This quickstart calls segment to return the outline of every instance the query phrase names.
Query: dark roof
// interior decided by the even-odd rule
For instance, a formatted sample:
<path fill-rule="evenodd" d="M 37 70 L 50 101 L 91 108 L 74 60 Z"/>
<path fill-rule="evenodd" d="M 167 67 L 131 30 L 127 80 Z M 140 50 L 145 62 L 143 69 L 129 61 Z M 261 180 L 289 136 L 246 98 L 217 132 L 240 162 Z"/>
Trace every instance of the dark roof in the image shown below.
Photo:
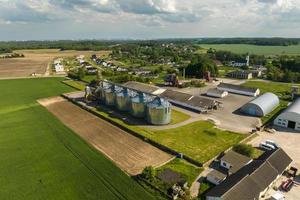
<path fill-rule="evenodd" d="M 206 196 L 218 197 L 222 197 L 222 199 L 231 200 L 239 199 L 252 200 L 255 198 L 257 198 L 261 191 L 264 191 L 276 178 L 279 175 L 285 170 L 292 161 L 292 159 L 280 148 L 272 151 L 268 151 L 261 156 L 257 159 L 251 162 L 243 167 L 235 173 L 231 175 L 224 181 L 219 185 L 215 187 L 206 194 Z"/>
<path fill-rule="evenodd" d="M 130 89 L 132 89 L 142 92 L 148 93 L 152 93 L 159 89 L 159 87 L 143 83 L 132 81 L 130 81 L 123 84 L 123 85 Z"/>
<path fill-rule="evenodd" d="M 266 153 L 267 154 L 262 154 L 259 158 L 259 159 L 263 159 L 267 161 L 281 174 L 283 173 L 283 172 L 286 168 L 292 161 L 292 160 L 284 150 L 280 148 L 277 149 Z"/>
<path fill-rule="evenodd" d="M 214 169 L 215 170 L 211 170 L 213 171 L 209 172 L 207 176 L 210 176 L 216 178 L 214 179 L 223 180 L 227 177 L 227 175 L 219 171 Z"/>
<path fill-rule="evenodd" d="M 188 94 L 180 92 L 167 89 L 167 90 L 160 94 L 160 96 L 167 99 L 172 103 L 177 104 L 175 103 L 182 104 L 183 104 L 194 108 L 201 111 L 201 110 L 206 109 L 211 109 L 214 105 L 215 107 L 216 102 L 215 100 L 207 99 L 209 98 L 204 98 L 199 96 L 195 96 Z"/>
<path fill-rule="evenodd" d="M 232 71 L 227 73 L 228 75 L 233 74 L 239 75 L 242 74 L 246 74 L 247 75 L 253 73 L 250 71 L 245 70 L 247 71 L 244 70 L 238 70 L 236 71 Z"/>
<path fill-rule="evenodd" d="M 230 151 L 226 153 L 220 160 L 222 160 L 232 165 L 232 166 L 229 170 L 230 173 L 234 173 L 244 166 L 245 165 L 250 161 L 252 160 L 252 159 L 248 157 L 238 153 L 234 151 Z"/>
<path fill-rule="evenodd" d="M 236 187 L 231 188 L 231 190 L 230 192 L 225 194 L 222 198 L 222 200 L 251 200 L 258 199 L 259 197 L 260 189 L 255 183 L 252 179 L 247 178 L 243 178 Z"/>
<path fill-rule="evenodd" d="M 162 181 L 165 183 L 171 184 L 178 183 L 184 181 L 185 181 L 183 177 L 182 178 L 181 174 L 174 171 L 168 168 L 166 170 L 165 168 L 162 172 L 158 173 L 157 177 Z"/>
<path fill-rule="evenodd" d="M 255 93 L 258 89 L 259 88 L 252 88 L 246 87 L 239 85 L 230 84 L 226 83 L 221 83 L 217 86 L 223 88 L 224 88 L 237 90 L 249 92 Z"/>

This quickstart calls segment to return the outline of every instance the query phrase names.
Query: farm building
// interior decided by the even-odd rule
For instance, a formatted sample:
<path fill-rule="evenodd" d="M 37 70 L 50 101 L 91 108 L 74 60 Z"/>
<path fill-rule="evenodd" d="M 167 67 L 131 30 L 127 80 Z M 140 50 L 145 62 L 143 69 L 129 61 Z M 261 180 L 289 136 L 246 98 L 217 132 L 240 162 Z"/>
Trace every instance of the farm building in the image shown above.
<path fill-rule="evenodd" d="M 125 83 L 122 85 L 130 89 L 136 90 L 140 92 L 149 93 L 149 94 L 158 95 L 165 91 L 166 90 L 159 87 L 152 85 L 147 84 L 133 81 L 130 81 Z"/>
<path fill-rule="evenodd" d="M 206 93 L 207 96 L 219 98 L 223 98 L 227 96 L 228 94 L 228 92 L 223 90 L 219 90 L 215 88 L 216 89 L 209 89 Z"/>
<path fill-rule="evenodd" d="M 280 126 L 281 127 L 294 129 L 300 131 L 300 98 L 298 98 L 286 109 L 274 120 L 274 125 Z"/>
<path fill-rule="evenodd" d="M 233 71 L 226 74 L 226 76 L 230 78 L 241 79 L 252 79 L 253 77 L 253 76 L 252 72 L 248 71 Z"/>
<path fill-rule="evenodd" d="M 252 159 L 248 157 L 238 153 L 234 151 L 228 151 L 220 160 L 220 166 L 228 170 L 228 174 L 230 174 L 234 173 L 244 166 L 249 163 Z"/>
<path fill-rule="evenodd" d="M 253 200 L 258 199 L 264 194 L 283 173 L 289 166 L 293 160 L 280 148 L 272 151 L 268 151 L 263 154 L 255 160 L 244 166 L 236 172 L 229 176 L 221 183 L 207 192 L 206 195 L 206 200 Z"/>
<path fill-rule="evenodd" d="M 231 84 L 225 83 L 220 83 L 217 87 L 218 90 L 227 91 L 227 92 L 232 93 L 244 95 L 249 96 L 253 96 L 255 97 L 260 94 L 260 92 L 259 88 L 250 88 L 238 85 Z"/>
<path fill-rule="evenodd" d="M 261 117 L 266 115 L 273 111 L 279 104 L 279 99 L 275 94 L 271 93 L 266 93 L 260 96 L 248 103 L 244 105 L 241 109 L 242 112 L 248 115 Z"/>
<path fill-rule="evenodd" d="M 209 99 L 198 96 L 194 96 L 189 94 L 183 93 L 180 92 L 167 89 L 167 90 L 160 94 L 159 96 L 160 96 L 167 99 L 169 102 L 175 105 L 198 112 L 206 112 L 210 110 L 212 110 L 216 108 L 220 105 L 220 103 L 214 100 Z"/>
<path fill-rule="evenodd" d="M 134 84 L 134 82 L 128 82 L 129 87 L 122 85 L 117 84 L 107 81 L 100 81 L 99 85 L 93 90 L 94 92 L 93 94 L 96 99 L 108 106 L 112 106 L 121 111 L 125 111 L 129 112 L 133 116 L 139 118 L 143 118 L 147 119 L 147 122 L 154 125 L 164 125 L 170 123 L 171 119 L 171 104 L 164 98 L 151 93 L 161 89 L 154 86 L 153 87 L 146 84 Z M 138 90 L 148 91 L 144 92 Z"/>
<path fill-rule="evenodd" d="M 164 125 L 170 123 L 171 119 L 171 104 L 167 101 L 159 97 L 156 97 L 153 101 L 149 102 L 146 107 L 147 107 L 147 119 L 148 123 L 155 125 Z"/>

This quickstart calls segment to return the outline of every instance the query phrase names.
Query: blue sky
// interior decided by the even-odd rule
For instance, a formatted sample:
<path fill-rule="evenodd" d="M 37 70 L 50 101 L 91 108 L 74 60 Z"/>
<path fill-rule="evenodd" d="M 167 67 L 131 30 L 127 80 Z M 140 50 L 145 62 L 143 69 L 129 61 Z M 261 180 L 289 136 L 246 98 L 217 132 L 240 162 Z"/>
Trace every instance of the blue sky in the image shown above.
<path fill-rule="evenodd" d="M 0 40 L 20 40 L 73 39 L 142 39 L 184 37 L 268 37 L 272 36 L 291 37 L 300 37 L 300 0 L 187 0 L 25 0 L 0 0 Z"/>

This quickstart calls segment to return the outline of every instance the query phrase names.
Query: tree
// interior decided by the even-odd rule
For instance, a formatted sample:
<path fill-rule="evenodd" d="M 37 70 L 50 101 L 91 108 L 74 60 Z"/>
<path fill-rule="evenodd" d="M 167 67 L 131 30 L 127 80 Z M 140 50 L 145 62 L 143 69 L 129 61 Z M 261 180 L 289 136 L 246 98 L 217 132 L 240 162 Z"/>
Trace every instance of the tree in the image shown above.
<path fill-rule="evenodd" d="M 149 167 L 145 167 L 142 173 L 142 177 L 148 180 L 153 180 L 155 176 L 155 171 L 153 167 L 151 166 L 147 166 Z"/>
<path fill-rule="evenodd" d="M 188 76 L 200 78 L 203 78 L 205 72 L 209 71 L 210 73 L 211 71 L 212 76 L 216 76 L 218 75 L 218 71 L 217 67 L 210 58 L 204 55 L 200 55 L 192 60 L 191 64 L 188 65 L 186 69 L 186 75 Z"/>
<path fill-rule="evenodd" d="M 239 153 L 248 157 L 253 157 L 253 156 L 255 152 L 254 153 L 254 149 L 251 145 L 247 144 L 238 144 L 234 146 L 233 149 L 235 152 Z"/>
<path fill-rule="evenodd" d="M 79 68 L 78 72 L 78 76 L 81 81 L 84 77 L 85 75 L 85 71 L 82 66 L 81 68 Z"/>

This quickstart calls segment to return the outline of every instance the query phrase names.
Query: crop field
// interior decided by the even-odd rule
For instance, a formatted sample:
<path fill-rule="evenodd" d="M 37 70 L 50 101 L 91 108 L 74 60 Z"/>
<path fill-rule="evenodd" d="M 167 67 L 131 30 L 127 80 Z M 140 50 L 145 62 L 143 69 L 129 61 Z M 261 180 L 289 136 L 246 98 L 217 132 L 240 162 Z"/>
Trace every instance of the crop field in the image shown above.
<path fill-rule="evenodd" d="M 17 53 L 25 54 L 25 58 L 18 58 L 0 59 L 0 78 L 7 77 L 27 77 L 34 73 L 38 75 L 42 75 L 46 74 L 48 65 L 52 60 L 58 57 L 67 57 L 79 55 L 85 55 L 96 54 L 102 56 L 110 53 L 107 51 L 60 51 L 56 49 L 49 50 L 48 48 L 44 50 L 24 50 L 14 51 Z"/>
<path fill-rule="evenodd" d="M 207 49 L 211 48 L 219 50 L 225 50 L 230 51 L 234 53 L 238 53 L 243 54 L 248 53 L 253 54 L 270 56 L 273 55 L 300 55 L 300 45 L 284 46 L 259 46 L 255 45 L 239 44 L 201 44 L 200 46 Z"/>
<path fill-rule="evenodd" d="M 1 80 L 0 84 L 1 97 L 0 102 L 0 152 L 1 162 L 0 169 L 0 189 L 1 199 L 51 199 L 59 200 L 70 199 L 74 200 L 89 199 L 154 199 L 145 190 L 124 173 L 109 160 L 97 150 L 90 146 L 77 135 L 64 125 L 55 117 L 44 108 L 37 103 L 36 99 L 44 98 L 52 96 L 56 96 L 62 93 L 71 92 L 73 89 L 60 82 L 64 79 L 58 78 L 40 78 L 36 79 Z"/>
<path fill-rule="evenodd" d="M 53 97 L 39 100 L 37 101 L 44 106 L 67 126 L 89 143 L 108 157 L 122 169 L 131 175 L 136 175 L 142 173 L 143 169 L 148 166 L 156 167 L 170 160 L 173 156 L 167 154 L 145 142 L 107 122 L 82 109 L 61 97 Z"/>

